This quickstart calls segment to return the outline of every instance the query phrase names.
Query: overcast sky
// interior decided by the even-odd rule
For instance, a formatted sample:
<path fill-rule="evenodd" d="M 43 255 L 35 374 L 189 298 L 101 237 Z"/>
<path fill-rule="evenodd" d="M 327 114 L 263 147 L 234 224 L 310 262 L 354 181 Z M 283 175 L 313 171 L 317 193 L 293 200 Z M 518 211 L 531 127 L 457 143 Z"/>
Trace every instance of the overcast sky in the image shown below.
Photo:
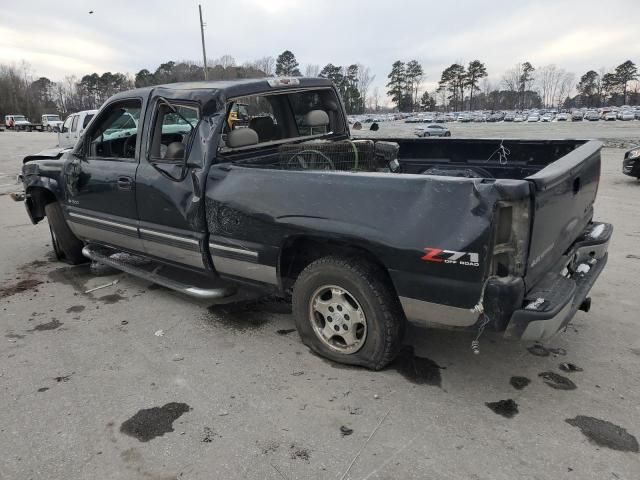
<path fill-rule="evenodd" d="M 292 50 L 301 65 L 333 63 L 337 65 L 360 63 L 369 66 L 376 77 L 374 84 L 383 90 L 391 64 L 396 60 L 419 59 L 425 70 L 428 89 L 433 89 L 443 68 L 456 61 L 466 63 L 476 58 L 486 63 L 491 81 L 499 82 L 503 72 L 517 62 L 530 61 L 535 67 L 551 63 L 580 75 L 589 69 L 615 66 L 628 59 L 640 64 L 640 0 L 523 1 L 513 0 L 456 1 L 350 0 L 201 0 L 206 28 L 207 53 L 211 59 L 230 53 L 239 64 L 267 55 L 276 56 L 285 49 Z M 59 80 L 70 74 L 81 75 L 92 72 L 117 71 L 134 74 L 144 67 L 152 71 L 162 62 L 170 60 L 201 60 L 197 0 L 142 0 L 132 1 L 28 0 L 5 2 L 0 17 L 0 63 L 18 63 L 23 60 L 30 64 L 34 74 Z"/>

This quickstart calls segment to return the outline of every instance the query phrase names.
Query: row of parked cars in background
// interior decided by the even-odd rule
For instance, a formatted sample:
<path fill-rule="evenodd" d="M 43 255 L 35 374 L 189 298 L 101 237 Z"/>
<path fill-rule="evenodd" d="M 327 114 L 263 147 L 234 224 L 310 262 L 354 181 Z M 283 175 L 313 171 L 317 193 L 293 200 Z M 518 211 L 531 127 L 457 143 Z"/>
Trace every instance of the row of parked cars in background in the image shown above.
<path fill-rule="evenodd" d="M 621 107 L 592 109 L 575 109 L 571 111 L 564 111 L 537 109 L 518 111 L 488 111 L 466 112 L 435 113 L 429 112 L 420 113 L 409 116 L 404 119 L 404 123 L 436 123 L 457 122 L 461 123 L 478 122 L 547 122 L 578 121 L 614 121 L 618 120 L 625 121 L 640 120 L 640 106 L 636 107 L 625 106 Z"/>

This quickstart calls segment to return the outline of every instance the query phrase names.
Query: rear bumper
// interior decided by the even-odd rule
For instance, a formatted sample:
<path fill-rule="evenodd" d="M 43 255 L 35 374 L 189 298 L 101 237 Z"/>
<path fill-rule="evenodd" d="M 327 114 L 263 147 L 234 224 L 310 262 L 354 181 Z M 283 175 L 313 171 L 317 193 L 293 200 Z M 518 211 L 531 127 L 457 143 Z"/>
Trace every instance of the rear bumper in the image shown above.
<path fill-rule="evenodd" d="M 504 336 L 528 341 L 549 339 L 568 324 L 587 297 L 590 290 L 607 263 L 608 255 L 608 246 L 613 230 L 612 224 L 594 223 L 587 232 L 577 240 L 559 265 L 559 271 L 548 274 L 525 294 L 524 308 L 515 311 L 512 315 Z"/>

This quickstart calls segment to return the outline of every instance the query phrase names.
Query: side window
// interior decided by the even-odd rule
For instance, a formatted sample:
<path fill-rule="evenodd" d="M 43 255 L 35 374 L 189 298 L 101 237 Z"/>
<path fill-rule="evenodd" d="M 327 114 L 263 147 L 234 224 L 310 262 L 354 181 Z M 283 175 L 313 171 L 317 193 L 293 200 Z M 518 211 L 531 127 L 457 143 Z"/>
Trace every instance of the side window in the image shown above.
<path fill-rule="evenodd" d="M 88 136 L 88 157 L 116 159 L 134 159 L 138 142 L 138 122 L 141 111 L 141 100 L 128 100 L 115 103 L 107 107 L 92 124 Z"/>
<path fill-rule="evenodd" d="M 84 119 L 82 128 L 85 129 L 91 120 L 94 116 L 94 114 L 86 114 Z"/>
<path fill-rule="evenodd" d="M 74 117 L 76 117 L 72 115 L 67 118 L 64 123 L 61 130 L 61 133 L 64 133 L 69 132 L 70 127 Z"/>
<path fill-rule="evenodd" d="M 71 127 L 71 132 L 76 132 L 77 130 L 78 119 L 79 117 L 77 114 L 75 117 L 74 115 L 73 121 Z"/>
<path fill-rule="evenodd" d="M 151 141 L 149 157 L 153 162 L 180 163 L 185 160 L 192 135 L 200 119 L 200 114 L 197 106 L 176 103 L 169 106 L 163 103 L 158 103 Z"/>

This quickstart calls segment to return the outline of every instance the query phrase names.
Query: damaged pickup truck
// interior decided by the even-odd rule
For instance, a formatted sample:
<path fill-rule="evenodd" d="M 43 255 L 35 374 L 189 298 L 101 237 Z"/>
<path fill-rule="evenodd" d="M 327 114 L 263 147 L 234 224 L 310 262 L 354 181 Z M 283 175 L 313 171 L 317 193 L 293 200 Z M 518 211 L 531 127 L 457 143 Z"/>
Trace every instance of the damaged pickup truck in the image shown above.
<path fill-rule="evenodd" d="M 150 87 L 117 94 L 106 102 L 72 150 L 47 152 L 25 158 L 22 174 L 27 212 L 34 224 L 47 217 L 56 253 L 71 264 L 92 259 L 198 298 L 217 299 L 234 294 L 234 285 L 247 284 L 292 298 L 295 322 L 302 340 L 314 351 L 335 361 L 379 369 L 390 362 L 400 347 L 407 320 L 480 332 L 487 328 L 519 340 L 547 339 L 565 327 L 579 309 L 589 310 L 589 291 L 605 266 L 612 226 L 592 220 L 600 173 L 600 142 L 573 140 L 398 139 L 352 140 L 343 106 L 335 87 L 328 80 L 316 78 L 272 78 L 229 82 L 185 83 Z M 238 104 L 246 114 L 243 122 L 233 121 Z M 128 262 L 122 259 L 143 257 L 145 261 Z"/>

